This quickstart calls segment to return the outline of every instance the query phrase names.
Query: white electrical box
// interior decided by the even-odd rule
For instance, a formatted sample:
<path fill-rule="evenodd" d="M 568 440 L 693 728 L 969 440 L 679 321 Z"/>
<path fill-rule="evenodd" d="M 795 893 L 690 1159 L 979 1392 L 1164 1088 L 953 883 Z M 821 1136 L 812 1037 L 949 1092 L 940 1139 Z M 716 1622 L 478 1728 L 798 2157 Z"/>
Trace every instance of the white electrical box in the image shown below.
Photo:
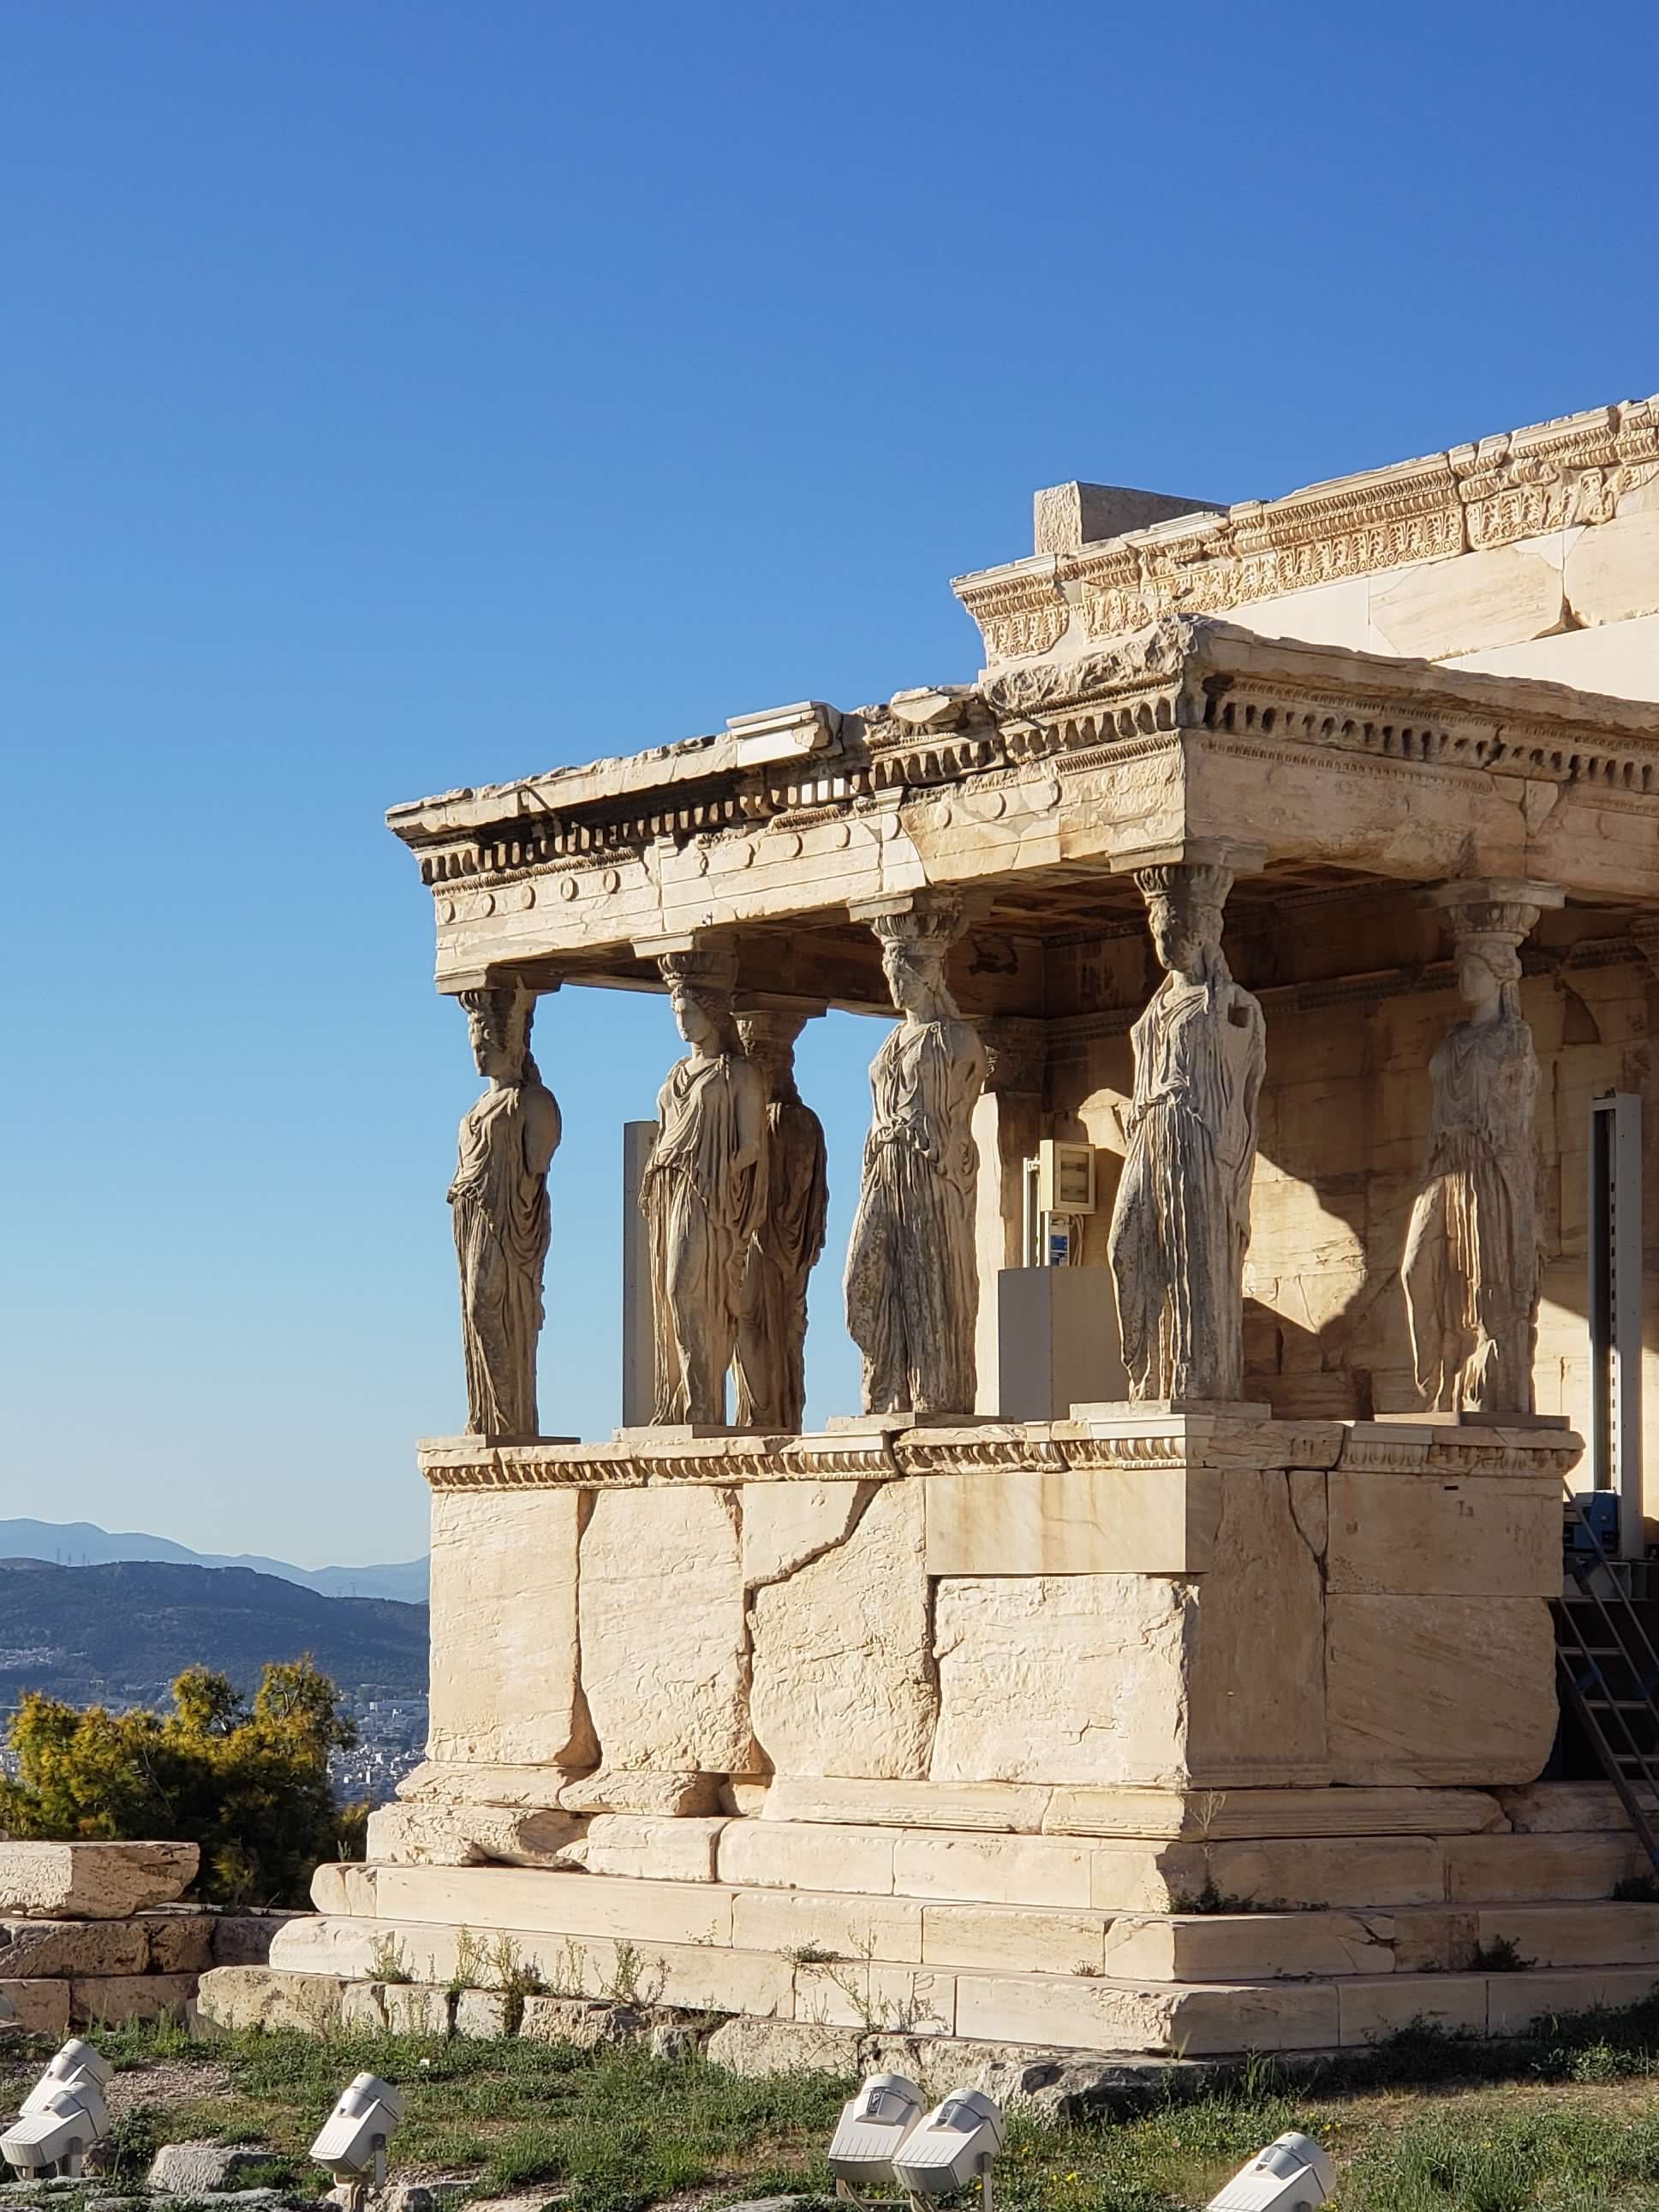
<path fill-rule="evenodd" d="M 1326 2203 L 1334 2185 L 1334 2172 L 1329 2158 L 1311 2138 L 1295 2131 L 1284 2134 L 1246 2166 L 1210 2202 L 1206 2212 L 1311 2212 Z"/>
<path fill-rule="evenodd" d="M 899 2185 L 912 2192 L 932 2197 L 947 2194 L 983 2176 L 988 2161 L 1001 2148 L 1004 2130 L 1001 2110 L 992 2098 L 977 2090 L 960 2089 L 951 2094 L 912 2130 L 893 2161 L 893 2170 Z"/>
<path fill-rule="evenodd" d="M 1045 1139 L 1039 1142 L 1037 1152 L 1036 1206 L 1040 1214 L 1091 1215 L 1096 1210 L 1095 1148 L 1090 1144 Z"/>
<path fill-rule="evenodd" d="M 924 2108 L 923 2094 L 915 2082 L 896 2074 L 883 2073 L 868 2077 L 857 2095 L 843 2106 L 827 2156 L 832 2177 L 856 2186 L 893 2185 L 895 2156 L 920 2119 Z"/>

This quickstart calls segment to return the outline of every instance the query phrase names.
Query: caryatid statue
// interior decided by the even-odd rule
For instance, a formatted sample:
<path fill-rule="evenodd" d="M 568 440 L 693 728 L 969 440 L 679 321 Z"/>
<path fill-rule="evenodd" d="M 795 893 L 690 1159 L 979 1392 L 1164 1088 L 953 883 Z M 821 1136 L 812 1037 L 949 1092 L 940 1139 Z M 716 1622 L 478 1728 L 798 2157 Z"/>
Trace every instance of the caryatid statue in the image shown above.
<path fill-rule="evenodd" d="M 1136 871 L 1163 978 L 1132 1031 L 1134 1067 L 1133 1102 L 1125 1117 L 1129 1144 L 1109 1229 L 1109 1250 L 1132 1399 L 1239 1400 L 1243 1394 L 1243 1265 L 1249 1235 L 1250 1191 L 1258 1136 L 1257 1107 L 1265 1070 L 1265 1020 L 1257 1000 L 1233 981 L 1219 941 L 1232 871 L 1224 866 L 1183 861 Z"/>
<path fill-rule="evenodd" d="M 872 1066 L 872 1121 L 865 1148 L 862 1187 L 847 1262 L 845 1292 L 849 1330 L 863 1355 L 863 1403 L 866 1412 L 973 1413 L 975 1396 L 975 1332 L 978 1301 L 973 1218 L 978 1157 L 970 1120 L 987 1074 L 987 1053 L 945 986 L 945 961 L 963 924 L 959 903 L 937 893 L 909 911 L 875 918 L 888 987 L 902 1019 L 884 1041 Z"/>
<path fill-rule="evenodd" d="M 1438 1410 L 1530 1414 L 1534 1407 L 1533 1371 L 1540 1286 L 1534 1109 L 1540 1073 L 1532 1035 L 1520 1006 L 1520 945 L 1536 921 L 1545 886 L 1469 884 L 1449 885 L 1433 897 L 1444 908 L 1455 940 L 1458 989 L 1470 1012 L 1445 1036 L 1431 1059 L 1432 1107 L 1425 1174 L 1413 1210 L 1401 1270 L 1419 1392 Z"/>
<path fill-rule="evenodd" d="M 690 1050 L 672 1069 L 658 1097 L 658 1134 L 645 1170 L 641 1200 L 650 1236 L 656 1362 L 653 1419 L 657 1423 L 722 1425 L 726 1418 L 726 1377 L 737 1348 L 744 1264 L 767 1204 L 767 1104 L 764 1079 L 744 1054 L 731 1005 L 736 960 L 731 953 L 700 950 L 661 956 L 677 1027 Z"/>
<path fill-rule="evenodd" d="M 742 1278 L 736 1367 L 738 1424 L 799 1433 L 805 1408 L 804 1348 L 807 1322 L 807 1283 L 825 1241 L 828 1201 L 825 1139 L 818 1117 L 800 1098 L 794 1079 L 793 1047 L 806 1015 L 769 1010 L 742 1012 L 736 1020 L 745 1055 L 764 1081 L 767 1101 L 767 1199 L 762 1218 L 749 1245 Z"/>
<path fill-rule="evenodd" d="M 546 1174 L 562 1132 L 559 1107 L 541 1079 L 529 1047 L 535 995 L 515 984 L 460 993 L 477 1070 L 490 1085 L 460 1122 L 458 1167 L 448 1193 L 459 1266 L 463 1334 L 471 1433 L 528 1439 L 538 1433 L 536 1358 L 543 1317 L 543 1273 L 550 1231 Z"/>

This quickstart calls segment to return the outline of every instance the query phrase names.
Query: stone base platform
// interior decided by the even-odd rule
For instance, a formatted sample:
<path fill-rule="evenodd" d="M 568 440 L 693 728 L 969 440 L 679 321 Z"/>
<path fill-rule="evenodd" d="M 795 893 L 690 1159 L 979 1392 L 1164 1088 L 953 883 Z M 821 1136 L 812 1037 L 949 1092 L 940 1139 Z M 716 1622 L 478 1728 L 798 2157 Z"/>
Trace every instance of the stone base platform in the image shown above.
<path fill-rule="evenodd" d="M 284 1973 L 369 1985 L 404 1976 L 434 1989 L 461 1977 L 500 1939 L 556 1998 L 606 1999 L 867 2033 L 964 2039 L 1061 2051 L 1210 2055 L 1324 2050 L 1365 2044 L 1421 2020 L 1474 2034 L 1515 2034 L 1545 2014 L 1636 2002 L 1659 1986 L 1659 1903 L 1613 1898 L 1650 1870 L 1606 1790 L 1545 1784 L 1517 1791 L 1237 1792 L 1228 1826 L 1260 1828 L 1283 1796 L 1279 1824 L 1304 1832 L 1159 1838 L 873 1826 L 738 1815 L 661 1820 L 607 1814 L 574 1824 L 564 1867 L 377 1863 L 319 1869 L 313 1892 L 319 1914 L 289 1923 L 272 1945 L 270 1966 Z M 1340 1832 L 1352 1796 L 1393 1816 L 1393 1834 Z M 412 1832 L 397 1808 L 376 1834 L 381 1847 Z M 412 1849 L 432 1850 L 429 1820 Z"/>

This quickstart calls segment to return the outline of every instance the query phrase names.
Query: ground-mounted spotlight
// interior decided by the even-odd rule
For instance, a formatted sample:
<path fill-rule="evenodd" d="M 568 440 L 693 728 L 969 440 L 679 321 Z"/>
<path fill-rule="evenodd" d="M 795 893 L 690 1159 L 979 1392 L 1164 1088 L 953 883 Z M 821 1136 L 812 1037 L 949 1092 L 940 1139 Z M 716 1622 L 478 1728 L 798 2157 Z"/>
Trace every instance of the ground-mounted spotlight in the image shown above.
<path fill-rule="evenodd" d="M 948 2194 L 978 2179 L 981 2185 L 983 2212 L 993 2212 L 992 2166 L 1004 2138 L 1003 2117 L 999 2105 L 983 2092 L 962 2087 L 952 2092 L 908 2132 L 892 2162 L 896 2180 L 915 2201 Z"/>
<path fill-rule="evenodd" d="M 870 2075 L 859 2092 L 842 2109 L 830 2143 L 827 2161 L 839 2196 L 856 2198 L 857 2191 L 891 2189 L 896 2185 L 893 2160 L 923 2115 L 924 2096 L 915 2083 L 893 2072 Z"/>
<path fill-rule="evenodd" d="M 310 2158 L 330 2171 L 336 2182 L 353 2187 L 383 2186 L 386 2178 L 386 2155 L 389 2141 L 404 2115 L 402 2095 L 385 2081 L 365 2072 L 356 2078 L 343 2093 L 311 2147 Z"/>
<path fill-rule="evenodd" d="M 1239 2171 L 1210 2202 L 1206 2212 L 1312 2212 L 1328 2200 L 1334 2185 L 1334 2170 L 1328 2155 L 1310 2137 L 1293 2130 L 1279 2136 Z"/>
<path fill-rule="evenodd" d="M 0 2138 L 0 2157 L 21 2179 L 39 2179 L 52 2176 L 78 2177 L 83 2171 L 86 2154 L 109 2132 L 110 2120 L 104 2094 L 112 2069 L 91 2045 L 76 2039 L 63 2046 L 23 2102 L 19 2117 Z"/>

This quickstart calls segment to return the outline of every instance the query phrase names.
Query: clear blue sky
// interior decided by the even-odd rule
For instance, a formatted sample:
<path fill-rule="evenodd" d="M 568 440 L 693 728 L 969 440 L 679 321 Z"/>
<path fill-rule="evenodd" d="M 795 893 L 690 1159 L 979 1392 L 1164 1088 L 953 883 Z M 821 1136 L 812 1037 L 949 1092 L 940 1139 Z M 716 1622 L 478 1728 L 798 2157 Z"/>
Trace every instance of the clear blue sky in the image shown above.
<path fill-rule="evenodd" d="M 458 1428 L 463 1407 L 446 1190 L 458 1117 L 476 1091 L 459 1015 L 430 993 L 430 902 L 380 818 L 391 801 L 663 742 L 803 695 L 850 705 L 978 665 L 947 577 L 1028 550 L 1031 489 L 1074 476 L 1225 498 L 1261 495 L 1659 386 L 1651 7 L 1109 5 L 561 8 L 518 0 L 283 0 L 280 6 L 6 0 L 0 9 L 5 343 L 0 349 L 0 726 L 9 815 L 0 1336 L 0 1508 L 321 1562 L 410 1556 L 425 1540 L 412 1439 Z M 619 1122 L 646 1113 L 676 1048 L 662 1002 L 570 992 L 544 1008 L 538 1049 L 565 1109 L 543 1374 L 544 1425 L 603 1435 L 616 1420 Z M 854 1402 L 836 1297 L 876 1028 L 844 1018 L 817 1025 L 801 1072 L 831 1131 L 837 1216 L 817 1297 L 814 1412 Z"/>

